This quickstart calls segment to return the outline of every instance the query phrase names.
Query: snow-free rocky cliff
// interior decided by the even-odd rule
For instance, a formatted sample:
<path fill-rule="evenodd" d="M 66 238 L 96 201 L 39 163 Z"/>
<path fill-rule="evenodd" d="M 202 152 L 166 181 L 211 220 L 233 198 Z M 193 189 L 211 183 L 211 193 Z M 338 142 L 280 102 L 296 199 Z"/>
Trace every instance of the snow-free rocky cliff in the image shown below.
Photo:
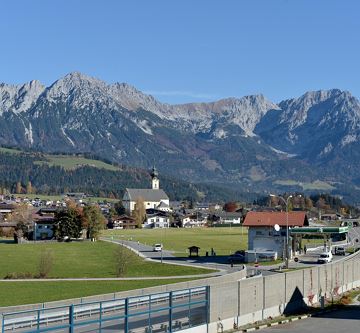
<path fill-rule="evenodd" d="M 277 104 L 270 101 L 262 95 L 247 96 L 240 98 L 228 98 L 209 103 L 194 103 L 175 105 L 163 103 L 125 83 L 108 84 L 100 80 L 76 72 L 68 74 L 47 88 L 37 81 L 19 85 L 0 84 L 0 144 L 50 152 L 90 152 L 114 161 L 145 168 L 155 163 L 162 171 L 193 181 L 226 182 L 262 190 L 268 188 L 278 180 L 312 181 L 318 179 L 324 179 L 336 182 L 357 182 L 357 164 L 360 160 L 360 102 L 348 92 L 336 89 L 324 91 L 308 92 L 301 97 L 283 101 Z"/>

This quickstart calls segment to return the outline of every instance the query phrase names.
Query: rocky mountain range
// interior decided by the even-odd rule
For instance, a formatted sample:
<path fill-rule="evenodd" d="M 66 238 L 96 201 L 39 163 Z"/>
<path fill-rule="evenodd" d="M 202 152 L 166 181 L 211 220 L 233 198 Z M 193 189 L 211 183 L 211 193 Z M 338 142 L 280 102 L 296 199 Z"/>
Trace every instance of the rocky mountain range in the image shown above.
<path fill-rule="evenodd" d="M 163 103 L 125 83 L 108 84 L 100 80 L 75 72 L 69 74 L 47 87 L 36 81 L 20 85 L 0 84 L 0 144 L 45 152 L 92 153 L 118 163 L 147 168 L 154 164 L 164 173 L 192 182 L 216 183 L 250 192 L 262 192 L 286 190 L 327 190 L 339 195 L 357 197 L 357 187 L 360 183 L 360 178 L 357 174 L 357 165 L 360 160 L 360 102 L 348 92 L 336 89 L 324 91 L 308 92 L 301 97 L 273 103 L 261 95 L 246 96 L 241 98 L 228 98 L 209 103 L 194 103 L 179 105 L 171 105 Z"/>

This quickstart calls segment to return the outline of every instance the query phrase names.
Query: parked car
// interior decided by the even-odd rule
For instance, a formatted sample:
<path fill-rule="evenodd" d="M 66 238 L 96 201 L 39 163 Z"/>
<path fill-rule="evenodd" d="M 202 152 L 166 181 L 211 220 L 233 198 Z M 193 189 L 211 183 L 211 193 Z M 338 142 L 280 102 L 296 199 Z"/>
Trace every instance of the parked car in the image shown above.
<path fill-rule="evenodd" d="M 228 258 L 228 262 L 231 263 L 241 263 L 245 262 L 245 252 L 241 250 L 242 251 L 237 251 L 229 256 Z"/>
<path fill-rule="evenodd" d="M 342 246 L 336 246 L 334 250 L 334 254 L 337 255 L 344 255 L 344 256 L 346 255 L 346 251 L 344 247 Z"/>
<path fill-rule="evenodd" d="M 157 243 L 159 244 L 154 244 L 153 247 L 153 251 L 158 252 L 162 251 L 163 247 L 162 244 Z"/>
<path fill-rule="evenodd" d="M 330 263 L 332 261 L 333 257 L 332 253 L 330 252 L 324 252 L 319 255 L 318 260 L 317 262 L 320 263 L 325 263 L 323 264 Z"/>

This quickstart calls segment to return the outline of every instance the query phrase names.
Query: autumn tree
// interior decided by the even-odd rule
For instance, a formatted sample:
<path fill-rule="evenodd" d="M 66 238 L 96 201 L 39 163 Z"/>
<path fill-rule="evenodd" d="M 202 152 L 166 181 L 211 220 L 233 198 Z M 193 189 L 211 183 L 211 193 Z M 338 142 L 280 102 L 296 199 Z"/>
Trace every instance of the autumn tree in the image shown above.
<path fill-rule="evenodd" d="M 225 203 L 224 207 L 224 211 L 229 212 L 235 212 L 239 207 L 237 203 L 235 202 L 228 202 L 226 203 Z"/>
<path fill-rule="evenodd" d="M 137 228 L 141 228 L 144 221 L 146 217 L 146 212 L 143 198 L 139 197 L 136 199 L 135 206 L 135 207 L 132 213 L 132 217 L 134 218 L 136 222 Z"/>
<path fill-rule="evenodd" d="M 15 190 L 16 194 L 21 194 L 22 192 L 22 187 L 21 182 L 17 182 L 16 185 L 16 189 Z"/>
<path fill-rule="evenodd" d="M 313 203 L 311 199 L 307 197 L 306 196 L 305 203 L 305 208 L 309 210 L 312 208 L 313 208 Z"/>
<path fill-rule="evenodd" d="M 31 207 L 24 203 L 22 204 L 17 205 L 10 217 L 9 221 L 17 223 L 16 224 L 14 235 L 14 238 L 16 242 L 21 242 L 22 239 L 28 237 L 29 230 L 32 223 L 32 211 Z"/>
<path fill-rule="evenodd" d="M 32 194 L 33 190 L 32 188 L 32 184 L 31 181 L 28 181 L 26 188 L 26 193 L 28 194 Z"/>
<path fill-rule="evenodd" d="M 106 223 L 106 220 L 101 211 L 99 207 L 95 205 L 90 205 L 83 208 L 83 227 L 86 228 L 87 232 L 87 238 L 94 239 L 98 239 L 98 238 L 100 234 L 101 230 L 103 230 Z"/>

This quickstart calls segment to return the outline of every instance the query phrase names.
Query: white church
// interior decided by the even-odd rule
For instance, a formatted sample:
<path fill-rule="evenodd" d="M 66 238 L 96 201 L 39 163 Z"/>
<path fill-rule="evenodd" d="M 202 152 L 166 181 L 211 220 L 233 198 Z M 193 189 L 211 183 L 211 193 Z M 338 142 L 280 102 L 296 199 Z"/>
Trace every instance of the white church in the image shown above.
<path fill-rule="evenodd" d="M 154 166 L 150 174 L 152 179 L 152 189 L 136 189 L 126 188 L 122 201 L 123 205 L 127 212 L 131 214 L 135 207 L 136 202 L 140 197 L 144 202 L 145 209 L 151 209 L 149 208 L 157 209 L 165 211 L 169 209 L 169 198 L 165 192 L 160 188 L 159 183 L 158 172 Z"/>

